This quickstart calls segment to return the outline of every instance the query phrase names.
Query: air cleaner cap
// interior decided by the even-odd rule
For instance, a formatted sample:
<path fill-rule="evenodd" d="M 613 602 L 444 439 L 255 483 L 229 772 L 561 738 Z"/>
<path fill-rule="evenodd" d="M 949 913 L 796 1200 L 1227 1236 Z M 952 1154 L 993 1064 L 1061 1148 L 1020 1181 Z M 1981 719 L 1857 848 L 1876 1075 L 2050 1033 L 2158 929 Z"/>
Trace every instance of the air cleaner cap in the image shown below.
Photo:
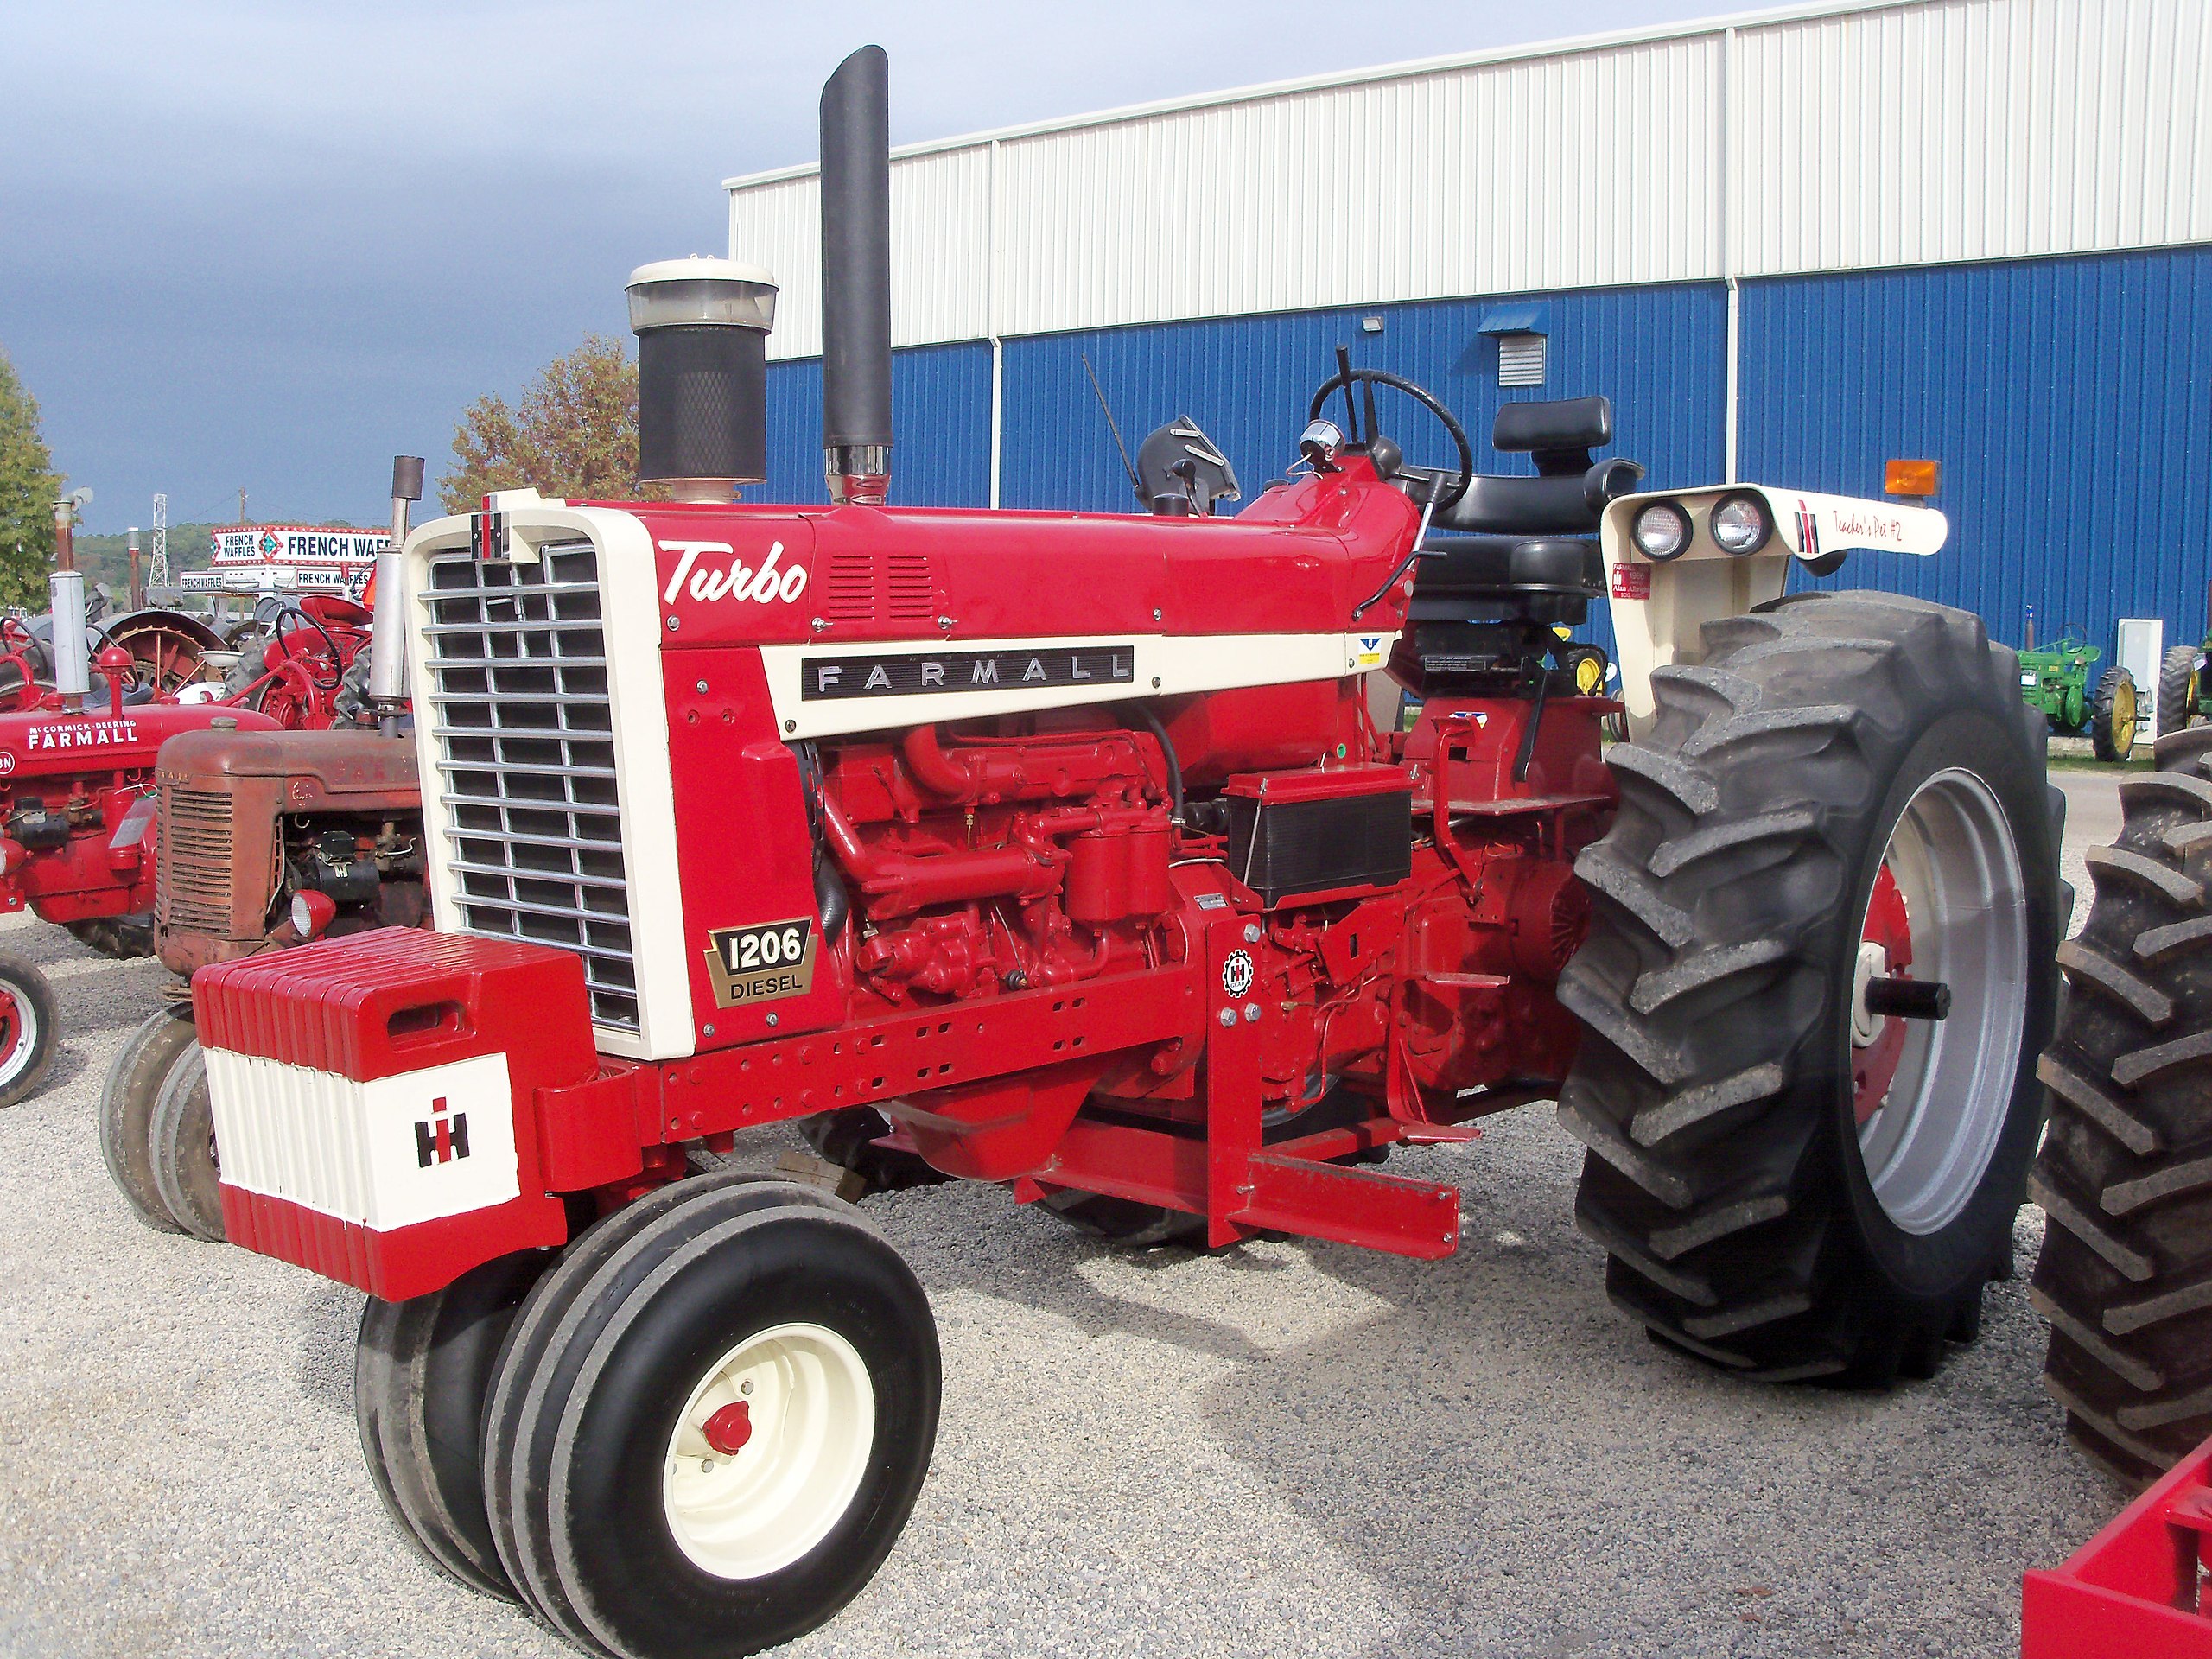
<path fill-rule="evenodd" d="M 632 327 L 638 339 L 639 477 L 681 499 L 728 502 L 739 484 L 766 479 L 766 352 L 778 290 L 772 276 L 759 267 L 721 258 L 696 257 L 646 264 L 632 273 L 627 289 Z"/>
<path fill-rule="evenodd" d="M 723 258 L 694 256 L 685 258 L 652 262 L 635 269 L 626 284 L 632 332 L 673 326 L 737 326 L 766 333 L 772 328 L 779 286 L 772 273 L 761 267 Z"/>

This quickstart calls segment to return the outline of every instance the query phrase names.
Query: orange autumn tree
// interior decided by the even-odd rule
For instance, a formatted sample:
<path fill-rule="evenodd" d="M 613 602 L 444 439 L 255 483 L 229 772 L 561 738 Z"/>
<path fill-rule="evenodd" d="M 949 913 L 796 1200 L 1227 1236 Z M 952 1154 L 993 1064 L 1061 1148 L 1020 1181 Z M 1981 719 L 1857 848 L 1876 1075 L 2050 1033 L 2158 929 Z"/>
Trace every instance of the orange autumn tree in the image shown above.
<path fill-rule="evenodd" d="M 451 466 L 439 485 L 440 501 L 448 513 L 469 512 L 492 490 L 530 486 L 549 496 L 626 499 L 638 496 L 638 372 L 619 341 L 596 334 L 544 366 L 512 407 L 497 394 L 480 397 L 466 410 L 454 434 Z"/>

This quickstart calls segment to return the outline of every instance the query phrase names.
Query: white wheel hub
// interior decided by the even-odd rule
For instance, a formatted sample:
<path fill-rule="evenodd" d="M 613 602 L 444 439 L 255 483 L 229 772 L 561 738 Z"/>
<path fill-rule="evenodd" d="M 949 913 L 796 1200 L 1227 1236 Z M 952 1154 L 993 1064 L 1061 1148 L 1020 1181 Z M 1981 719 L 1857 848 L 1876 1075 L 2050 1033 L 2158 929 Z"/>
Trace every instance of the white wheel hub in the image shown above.
<path fill-rule="evenodd" d="M 1888 952 L 1881 944 L 1863 939 L 1859 945 L 1852 997 L 1852 1022 L 1851 1040 L 1854 1047 L 1863 1048 L 1871 1046 L 1884 1030 L 1884 1017 L 1869 1012 L 1866 1001 L 1868 986 L 1873 979 L 1889 976 Z"/>
<path fill-rule="evenodd" d="M 758 1332 L 729 1350 L 702 1376 L 679 1414 L 664 1460 L 664 1508 L 671 1534 L 688 1558 L 708 1573 L 730 1580 L 756 1580 L 787 1567 L 813 1549 L 846 1514 L 861 1484 L 873 1448 L 876 1414 L 873 1385 L 864 1360 L 845 1337 L 819 1324 L 793 1323 Z"/>

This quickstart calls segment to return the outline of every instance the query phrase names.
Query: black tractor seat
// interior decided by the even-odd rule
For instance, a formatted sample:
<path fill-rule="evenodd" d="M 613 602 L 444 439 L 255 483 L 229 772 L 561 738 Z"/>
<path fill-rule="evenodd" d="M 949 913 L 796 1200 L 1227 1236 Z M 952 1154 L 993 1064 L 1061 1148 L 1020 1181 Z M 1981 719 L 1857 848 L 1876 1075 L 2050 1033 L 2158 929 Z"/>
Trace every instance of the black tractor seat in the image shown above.
<path fill-rule="evenodd" d="M 1599 542 L 1592 539 L 1560 537 L 1534 537 L 1493 535 L 1457 537 L 1432 534 L 1424 545 L 1410 616 L 1414 620 L 1458 620 L 1468 617 L 1469 601 L 1499 601 L 1519 595 L 1550 595 L 1585 601 L 1605 594 L 1605 578 Z"/>
<path fill-rule="evenodd" d="M 1610 400 L 1595 397 L 1507 404 L 1496 415 L 1492 444 L 1501 452 L 1530 454 L 1536 468 L 1535 476 L 1476 475 L 1459 499 L 1431 517 L 1417 565 L 1407 639 L 1401 643 L 1393 669 L 1421 696 L 1443 689 L 1495 695 L 1522 695 L 1546 677 L 1535 666 L 1550 660 L 1562 695 L 1573 695 L 1573 678 L 1556 660 L 1557 630 L 1586 623 L 1590 602 L 1607 591 L 1598 531 L 1607 503 L 1634 488 L 1645 469 L 1624 458 L 1593 461 L 1589 451 L 1612 441 Z M 1450 475 L 1407 467 L 1400 474 L 1418 486 L 1427 480 L 1439 488 Z"/>

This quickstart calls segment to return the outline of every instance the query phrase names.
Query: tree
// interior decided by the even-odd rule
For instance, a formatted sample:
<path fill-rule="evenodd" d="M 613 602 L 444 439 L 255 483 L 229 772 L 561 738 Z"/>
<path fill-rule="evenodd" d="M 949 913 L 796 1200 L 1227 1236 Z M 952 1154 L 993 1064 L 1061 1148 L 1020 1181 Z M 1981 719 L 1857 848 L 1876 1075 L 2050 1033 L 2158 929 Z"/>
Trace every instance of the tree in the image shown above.
<path fill-rule="evenodd" d="M 0 353 L 0 603 L 42 609 L 46 601 L 47 576 L 54 553 L 53 506 L 65 480 L 53 471 L 50 453 L 41 434 L 39 409 L 3 351 Z"/>
<path fill-rule="evenodd" d="M 547 365 L 526 388 L 517 408 L 495 394 L 480 398 L 467 410 L 454 433 L 451 468 L 439 484 L 440 500 L 448 513 L 471 512 L 489 491 L 530 486 L 550 496 L 626 499 L 637 496 L 637 371 L 618 341 L 595 334 L 574 350 Z"/>

